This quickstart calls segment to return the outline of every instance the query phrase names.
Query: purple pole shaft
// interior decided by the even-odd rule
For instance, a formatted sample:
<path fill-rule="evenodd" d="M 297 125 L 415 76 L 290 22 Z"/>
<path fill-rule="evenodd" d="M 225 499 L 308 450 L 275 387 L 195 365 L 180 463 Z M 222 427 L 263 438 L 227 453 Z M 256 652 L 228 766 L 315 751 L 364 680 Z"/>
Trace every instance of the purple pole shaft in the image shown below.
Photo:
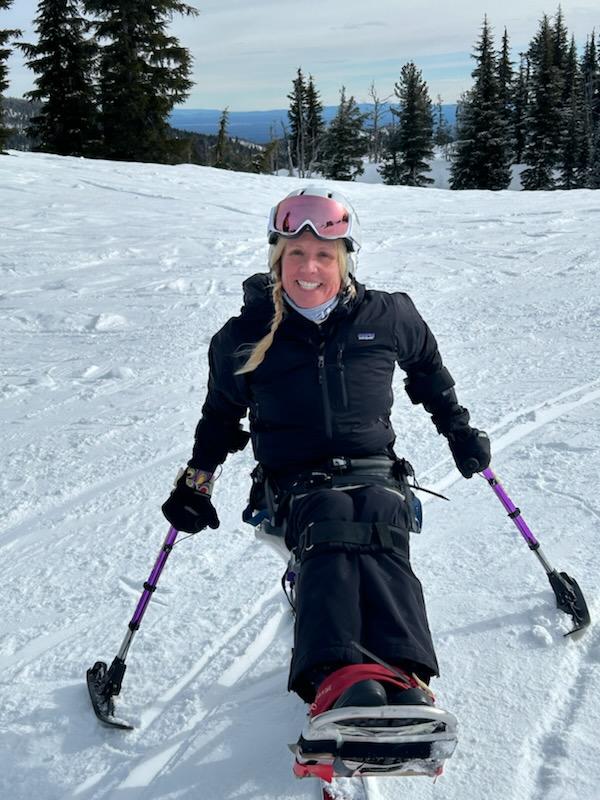
<path fill-rule="evenodd" d="M 145 587 L 134 614 L 129 625 L 130 629 L 137 629 L 142 619 L 158 580 L 176 539 L 178 532 L 174 527 L 170 527 L 153 569 L 147 581 L 144 585 Z"/>
<path fill-rule="evenodd" d="M 520 511 L 515 505 L 508 495 L 490 467 L 481 472 L 492 488 L 514 523 L 531 549 L 539 547 L 539 542 L 529 528 L 525 521 L 522 517 Z"/>

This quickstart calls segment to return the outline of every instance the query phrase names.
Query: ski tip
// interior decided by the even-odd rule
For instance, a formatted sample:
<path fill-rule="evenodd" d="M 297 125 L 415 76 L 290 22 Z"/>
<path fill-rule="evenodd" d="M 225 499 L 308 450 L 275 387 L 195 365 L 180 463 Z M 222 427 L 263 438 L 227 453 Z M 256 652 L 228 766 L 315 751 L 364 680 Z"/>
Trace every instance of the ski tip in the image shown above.
<path fill-rule="evenodd" d="M 591 616 L 583 592 L 576 580 L 564 572 L 557 573 L 555 571 L 547 575 L 555 595 L 558 609 L 564 612 L 572 618 L 574 625 L 573 629 L 563 635 L 577 640 L 591 623 Z"/>
<path fill-rule="evenodd" d="M 90 698 L 94 712 L 97 718 L 104 726 L 115 729 L 124 730 L 134 730 L 134 726 L 124 721 L 114 717 L 114 702 L 111 694 L 106 693 L 105 679 L 107 666 L 104 662 L 96 662 L 93 667 L 89 668 L 86 673 L 86 681 Z"/>
<path fill-rule="evenodd" d="M 572 640 L 575 641 L 582 639 L 586 631 L 586 630 L 590 623 L 588 622 L 583 625 L 580 625 L 567 632 L 563 634 L 563 636 Z"/>
<path fill-rule="evenodd" d="M 111 716 L 107 716 L 96 712 L 96 715 L 99 721 L 106 727 L 127 731 L 135 730 L 134 726 L 124 721 L 118 719 Z"/>

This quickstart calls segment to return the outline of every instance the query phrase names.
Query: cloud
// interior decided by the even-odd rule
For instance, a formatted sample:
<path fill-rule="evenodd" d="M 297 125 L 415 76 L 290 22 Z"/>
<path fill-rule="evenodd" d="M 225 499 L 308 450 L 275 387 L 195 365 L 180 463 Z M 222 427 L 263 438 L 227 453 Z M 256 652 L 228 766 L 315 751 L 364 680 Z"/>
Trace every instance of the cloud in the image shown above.
<path fill-rule="evenodd" d="M 422 69 L 433 97 L 439 92 L 448 103 L 470 86 L 473 63 L 470 54 L 478 37 L 485 9 L 475 0 L 456 0 L 451 4 L 435 0 L 337 0 L 300 3 L 287 0 L 203 0 L 198 3 L 199 17 L 174 18 L 172 31 L 194 56 L 193 78 L 196 83 L 186 104 L 190 107 L 230 108 L 236 110 L 286 107 L 291 83 L 300 65 L 306 74 L 312 74 L 325 104 L 337 104 L 342 84 L 358 99 L 365 100 L 372 79 L 383 95 L 392 91 L 403 64 L 412 60 Z M 508 28 L 515 62 L 534 34 L 544 9 L 539 0 L 506 0 L 488 14 L 498 43 L 504 28 Z M 561 4 L 569 31 L 575 34 L 579 45 L 599 22 L 597 0 L 562 0 Z M 2 16 L 2 27 L 24 27 L 25 41 L 33 39 L 31 22 L 37 10 L 34 0 L 18 0 Z M 19 96 L 33 85 L 33 75 L 23 67 L 23 58 L 17 54 L 9 61 L 11 85 L 7 93 Z"/>
<path fill-rule="evenodd" d="M 376 21 L 365 22 L 354 24 L 348 24 L 332 28 L 335 30 L 361 30 L 365 28 L 386 28 L 386 22 Z"/>

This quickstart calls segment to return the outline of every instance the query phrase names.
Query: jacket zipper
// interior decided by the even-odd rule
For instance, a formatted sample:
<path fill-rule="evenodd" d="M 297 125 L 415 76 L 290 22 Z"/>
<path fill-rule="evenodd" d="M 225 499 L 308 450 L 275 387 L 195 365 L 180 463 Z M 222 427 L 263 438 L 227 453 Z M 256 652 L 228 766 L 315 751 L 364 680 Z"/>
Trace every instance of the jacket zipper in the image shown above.
<path fill-rule="evenodd" d="M 323 341 L 320 346 L 320 352 L 318 356 L 318 372 L 323 402 L 326 434 L 328 438 L 333 438 L 332 421 L 332 417 L 327 385 L 327 378 L 325 366 L 325 357 L 323 352 L 325 344 Z"/>
<path fill-rule="evenodd" d="M 259 404 L 257 400 L 256 404 L 255 409 L 255 419 L 256 427 L 258 428 L 259 427 L 258 422 L 259 424 Z M 255 441 L 254 445 L 258 450 L 259 444 L 259 439 L 260 437 L 258 431 L 255 430 Z"/>
<path fill-rule="evenodd" d="M 344 345 L 339 343 L 338 347 L 337 358 L 337 367 L 340 379 L 342 400 L 344 409 L 348 409 L 348 396 L 345 375 L 345 369 L 343 361 L 343 351 Z"/>

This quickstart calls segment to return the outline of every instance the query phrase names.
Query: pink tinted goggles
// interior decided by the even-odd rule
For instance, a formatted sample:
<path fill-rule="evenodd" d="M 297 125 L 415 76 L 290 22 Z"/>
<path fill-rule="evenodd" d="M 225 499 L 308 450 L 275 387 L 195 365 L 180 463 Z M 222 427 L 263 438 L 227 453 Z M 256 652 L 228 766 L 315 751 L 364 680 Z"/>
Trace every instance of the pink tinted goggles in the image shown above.
<path fill-rule="evenodd" d="M 286 198 L 272 209 L 269 224 L 269 240 L 272 244 L 278 236 L 291 237 L 301 232 L 306 226 L 310 227 L 319 238 L 332 240 L 351 236 L 352 217 L 349 211 L 338 201 L 327 197 L 307 195 L 300 195 Z"/>

